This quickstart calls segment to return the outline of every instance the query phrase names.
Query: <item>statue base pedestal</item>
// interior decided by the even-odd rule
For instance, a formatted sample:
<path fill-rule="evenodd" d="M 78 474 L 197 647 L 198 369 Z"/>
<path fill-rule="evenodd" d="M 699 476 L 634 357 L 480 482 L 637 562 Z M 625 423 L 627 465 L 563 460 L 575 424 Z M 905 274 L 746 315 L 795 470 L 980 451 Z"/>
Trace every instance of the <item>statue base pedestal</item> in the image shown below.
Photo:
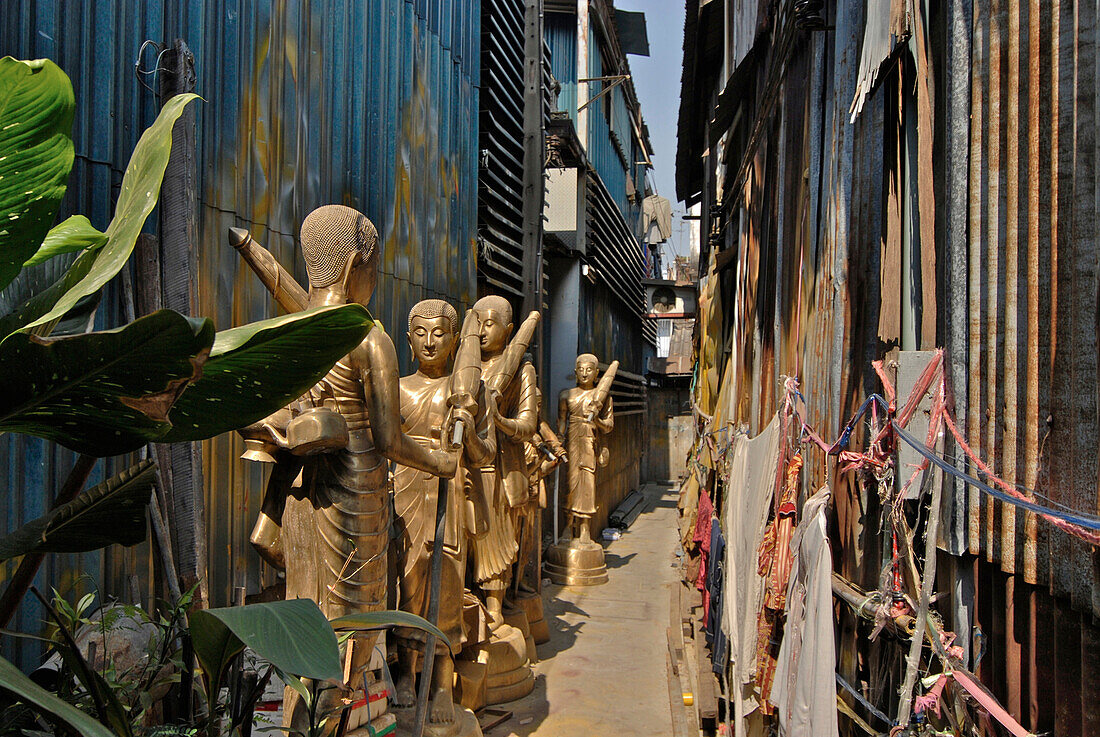
<path fill-rule="evenodd" d="M 504 612 L 505 623 L 514 627 L 519 630 L 523 635 L 525 640 L 527 656 L 529 663 L 533 664 L 537 662 L 537 657 L 536 644 L 531 634 L 529 622 L 526 612 L 518 608 L 513 610 Z"/>
<path fill-rule="evenodd" d="M 478 660 L 487 663 L 488 671 L 486 682 L 486 703 L 490 705 L 504 703 L 524 697 L 534 689 L 535 680 L 527 655 L 527 640 L 521 630 L 507 624 L 502 624 L 492 634 L 489 641 L 478 655 Z"/>
<path fill-rule="evenodd" d="M 544 571 L 555 584 L 570 586 L 587 586 L 607 583 L 608 579 L 603 547 L 595 541 L 570 540 L 570 542 L 551 546 L 547 552 L 544 565 Z"/>
<path fill-rule="evenodd" d="M 526 612 L 530 634 L 536 645 L 549 642 L 550 636 L 548 624 L 544 617 L 542 596 L 538 593 L 522 593 L 515 599 L 515 607 Z"/>
<path fill-rule="evenodd" d="M 424 733 L 425 737 L 484 737 L 476 716 L 472 711 L 456 703 L 454 706 L 456 719 L 452 722 L 440 723 L 426 722 Z M 396 716 L 397 734 L 404 735 L 414 734 L 416 722 L 416 708 L 393 709 L 392 713 Z"/>

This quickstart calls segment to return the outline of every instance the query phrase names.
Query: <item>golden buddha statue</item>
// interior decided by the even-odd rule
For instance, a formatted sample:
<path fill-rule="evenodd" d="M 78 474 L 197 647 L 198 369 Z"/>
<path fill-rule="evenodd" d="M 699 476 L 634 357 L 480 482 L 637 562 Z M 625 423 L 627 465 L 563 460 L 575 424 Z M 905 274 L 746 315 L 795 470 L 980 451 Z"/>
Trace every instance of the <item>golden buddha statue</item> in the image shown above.
<path fill-rule="evenodd" d="M 491 634 L 488 642 L 482 644 L 475 658 L 488 664 L 485 699 L 489 704 L 506 702 L 524 696 L 535 687 L 529 660 L 534 656 L 534 643 L 529 633 L 504 622 L 503 601 L 517 553 L 516 524 L 519 513 L 528 504 L 529 484 L 523 444 L 535 433 L 538 421 L 538 391 L 534 366 L 523 357 L 539 319 L 537 311 L 528 315 L 510 342 L 513 327 L 511 305 L 502 296 L 487 296 L 475 303 L 473 310 L 479 321 L 483 381 L 495 400 L 491 409 L 496 433 L 497 453 L 476 470 L 485 491 L 487 523 L 487 533 L 472 543 L 473 582 L 481 591 L 489 618 Z"/>
<path fill-rule="evenodd" d="M 613 402 L 608 392 L 618 364 L 614 362 L 597 387 L 598 359 L 592 353 L 578 355 L 575 364 L 576 387 L 563 391 L 559 397 L 558 431 L 565 436 L 568 456 L 567 471 L 568 493 L 566 507 L 572 539 L 565 545 L 556 544 L 548 550 L 546 571 L 554 582 L 569 585 L 589 585 L 607 582 L 602 546 L 592 539 L 590 525 L 597 511 L 596 490 L 596 467 L 606 465 L 606 448 L 601 447 L 598 435 L 610 433 L 614 427 Z"/>
<path fill-rule="evenodd" d="M 394 500 L 397 517 L 400 581 L 398 592 L 399 609 L 427 618 L 430 597 L 438 596 L 438 626 L 448 637 L 450 649 L 438 640 L 431 687 L 428 734 L 465 735 L 475 733 L 469 726 L 477 723 L 471 712 L 453 704 L 454 657 L 467 640 L 463 615 L 464 580 L 466 568 L 467 538 L 476 535 L 475 521 L 466 509 L 480 506 L 480 497 L 471 503 L 470 496 L 481 495 L 480 480 L 465 473 L 465 467 L 477 467 L 490 460 L 496 451 L 489 399 L 483 390 L 476 396 L 482 409 L 476 420 L 467 409 L 452 402 L 450 362 L 458 339 L 458 316 L 454 308 L 444 300 L 430 299 L 416 303 L 409 313 L 407 337 L 418 371 L 400 379 L 402 430 L 429 451 L 446 447 L 449 428 L 457 421 L 463 424 L 463 460 L 446 496 L 446 515 L 440 591 L 430 592 L 430 555 L 435 544 L 438 479 L 431 472 L 399 464 L 394 468 Z M 395 631 L 399 666 L 393 703 L 400 708 L 415 704 L 417 661 L 427 639 L 423 630 L 399 627 Z M 480 352 L 474 343 L 473 366 L 480 375 Z"/>
<path fill-rule="evenodd" d="M 438 476 L 454 477 L 458 454 L 425 447 L 402 432 L 397 358 L 393 342 L 382 329 L 374 329 L 305 396 L 286 410 L 249 429 L 245 436 L 267 449 L 279 447 L 261 515 L 251 540 L 268 560 L 286 565 L 286 598 L 309 598 L 317 602 L 327 618 L 386 608 L 391 487 L 388 460 Z M 338 204 L 312 210 L 301 225 L 301 244 L 309 280 L 308 293 L 295 283 L 293 277 L 244 231 L 232 230 L 230 240 L 285 309 L 296 310 L 326 305 L 369 302 L 377 281 L 378 237 L 372 222 L 356 210 Z M 319 708 L 333 708 L 352 690 L 366 687 L 363 677 L 371 658 L 377 634 L 355 635 L 344 647 L 345 672 L 351 676 L 343 694 L 337 689 L 324 690 Z M 309 726 L 303 703 L 289 687 L 284 705 L 284 725 L 302 732 Z"/>
<path fill-rule="evenodd" d="M 511 567 L 516 558 L 515 510 L 527 504 L 528 480 L 523 445 L 536 431 L 538 420 L 538 391 L 535 370 L 530 361 L 520 360 L 518 369 L 510 367 L 508 358 L 520 358 L 527 345 L 508 345 L 513 327 L 511 305 L 504 297 L 488 295 L 475 303 L 473 309 L 479 319 L 483 377 L 489 387 L 497 393 L 493 415 L 497 438 L 497 454 L 480 468 L 485 484 L 490 517 L 488 535 L 474 543 L 475 580 L 484 593 L 486 606 L 494 629 L 503 624 L 503 600 Z"/>

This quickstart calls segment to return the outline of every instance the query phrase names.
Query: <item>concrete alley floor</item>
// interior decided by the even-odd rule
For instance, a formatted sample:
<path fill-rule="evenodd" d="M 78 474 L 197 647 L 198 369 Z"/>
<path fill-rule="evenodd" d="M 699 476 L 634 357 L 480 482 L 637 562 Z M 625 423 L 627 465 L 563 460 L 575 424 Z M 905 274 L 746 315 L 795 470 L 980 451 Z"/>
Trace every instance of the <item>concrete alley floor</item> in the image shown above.
<path fill-rule="evenodd" d="M 611 737 L 624 734 L 639 737 L 673 735 L 669 697 L 667 658 L 670 588 L 678 580 L 676 486 L 649 484 L 643 488 L 645 509 L 620 540 L 605 544 L 609 582 L 603 586 L 583 587 L 543 586 L 544 615 L 550 627 L 551 641 L 538 647 L 535 691 L 523 699 L 496 707 L 513 711 L 512 719 L 486 732 L 486 737 Z"/>

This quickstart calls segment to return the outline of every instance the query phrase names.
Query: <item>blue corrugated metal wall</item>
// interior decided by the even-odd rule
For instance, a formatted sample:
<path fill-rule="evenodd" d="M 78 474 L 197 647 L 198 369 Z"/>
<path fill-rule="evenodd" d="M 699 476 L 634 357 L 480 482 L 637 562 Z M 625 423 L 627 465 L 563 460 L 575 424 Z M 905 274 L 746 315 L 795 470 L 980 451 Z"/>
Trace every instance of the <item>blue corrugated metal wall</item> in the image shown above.
<path fill-rule="evenodd" d="M 200 101 L 197 108 L 200 219 L 199 308 L 222 328 L 274 315 L 273 302 L 225 241 L 228 226 L 243 225 L 302 277 L 294 236 L 303 216 L 320 203 L 341 202 L 362 210 L 377 224 L 384 243 L 380 285 L 371 307 L 395 339 L 404 369 L 410 365 L 402 327 L 410 305 L 427 296 L 446 297 L 461 308 L 474 298 L 480 19 L 478 0 L 329 0 L 293 2 L 171 0 L 140 2 L 22 0 L 5 3 L 0 55 L 53 58 L 72 78 L 78 107 L 74 130 L 77 156 L 64 211 L 86 213 L 99 228 L 107 225 L 126 161 L 140 133 L 155 117 L 156 98 L 136 81 L 133 64 L 144 39 L 165 43 L 182 37 L 195 53 Z M 237 459 L 241 449 L 233 436 L 208 442 L 204 450 L 212 600 L 224 604 L 233 585 L 258 586 L 262 568 L 246 542 L 262 488 L 261 471 Z M 0 458 L 8 462 L 0 504 L 9 525 L 34 517 L 46 506 L 41 488 L 52 488 L 72 464 L 71 453 L 34 440 L 8 437 L 0 443 Z M 70 558 L 52 563 L 42 583 L 66 583 L 63 571 L 82 569 L 112 594 L 124 595 L 119 584 L 141 567 L 141 579 L 148 577 L 148 558 L 139 550 L 84 557 L 79 566 Z M 98 320 L 103 325 L 121 322 L 116 296 L 111 288 Z M 19 626 L 32 631 L 39 614 L 28 609 Z M 157 53 L 148 51 L 142 65 L 153 70 Z"/>
<path fill-rule="evenodd" d="M 576 16 L 571 14 L 555 13 L 546 13 L 544 27 L 545 40 L 550 50 L 551 68 L 554 76 L 561 86 L 556 110 L 568 112 L 575 123 L 577 102 L 577 81 Z"/>

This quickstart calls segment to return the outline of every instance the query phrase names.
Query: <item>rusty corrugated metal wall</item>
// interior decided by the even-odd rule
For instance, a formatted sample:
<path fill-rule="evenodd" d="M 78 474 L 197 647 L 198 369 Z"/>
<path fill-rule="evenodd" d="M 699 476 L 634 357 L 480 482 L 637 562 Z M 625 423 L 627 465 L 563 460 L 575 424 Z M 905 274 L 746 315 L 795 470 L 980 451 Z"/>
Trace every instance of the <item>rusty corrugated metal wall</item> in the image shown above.
<path fill-rule="evenodd" d="M 444 297 L 460 308 L 470 305 L 475 295 L 475 250 L 480 14 L 477 1 L 378 0 L 277 2 L 173 0 L 147 2 L 94 0 L 60 3 L 28 1 L 5 3 L 0 53 L 25 58 L 50 57 L 72 77 L 78 106 L 74 130 L 77 158 L 64 211 L 85 213 L 101 229 L 108 223 L 123 169 L 139 134 L 156 116 L 156 97 L 136 81 L 133 64 L 144 39 L 165 43 L 183 37 L 196 56 L 198 104 L 199 309 L 222 329 L 276 314 L 271 299 L 225 241 L 228 226 L 244 226 L 305 281 L 294 239 L 301 219 L 315 206 L 337 201 L 360 209 L 377 224 L 384 243 L 378 291 L 371 306 L 395 340 L 404 370 L 411 366 L 402 327 L 409 307 L 422 297 Z M 211 601 L 227 604 L 233 586 L 272 581 L 246 542 L 262 493 L 261 469 L 237 458 L 242 449 L 234 436 L 223 436 L 204 444 Z M 14 524 L 36 516 L 46 505 L 40 489 L 54 487 L 73 463 L 68 452 L 35 440 L 9 436 L 3 440 L 5 519 Z M 69 586 L 80 570 L 106 593 L 125 597 L 128 576 L 140 573 L 143 595 L 152 595 L 148 550 L 141 548 L 60 560 L 45 569 L 39 584 Z M 96 321 L 103 328 L 123 321 L 116 290 L 110 287 Z M 17 626 L 32 631 L 41 615 L 29 606 Z M 156 67 L 155 50 L 142 59 L 146 70 Z"/>
<path fill-rule="evenodd" d="M 1098 506 L 1097 325 L 1097 154 L 1098 54 L 1095 4 L 960 0 L 917 6 L 927 40 L 924 61 L 916 36 L 885 45 L 882 58 L 868 60 L 878 75 L 856 116 L 851 115 L 865 54 L 872 52 L 870 23 L 889 23 L 891 3 L 827 2 L 828 32 L 797 34 L 772 116 L 766 116 L 741 190 L 733 186 L 752 125 L 763 108 L 783 29 L 772 17 L 731 79 L 738 88 L 719 97 L 715 118 L 730 123 L 734 112 L 721 106 L 740 95 L 741 115 L 733 127 L 711 132 L 702 188 L 704 219 L 724 303 L 725 336 L 732 335 L 732 371 L 738 376 L 734 420 L 754 434 L 765 425 L 782 398 L 781 376 L 798 376 L 807 400 L 808 421 L 831 442 L 868 393 L 882 390 L 869 365 L 892 349 L 946 348 L 954 412 L 974 450 L 1008 480 L 1038 492 L 1041 502 L 1095 515 Z M 985 648 L 979 675 L 1025 727 L 1069 735 L 1100 732 L 1100 630 L 1092 623 L 1100 611 L 1100 570 L 1094 549 L 1025 513 L 948 482 L 939 587 L 946 595 L 940 608 L 973 659 Z M 881 564 L 878 496 L 855 478 L 834 473 L 834 555 L 839 573 L 869 588 L 877 588 Z M 855 677 L 854 626 L 841 625 L 838 668 Z M 805 476 L 811 489 L 827 479 L 818 453 L 812 450 Z M 729 2 L 730 19 L 742 18 L 743 3 Z M 930 107 L 922 109 L 921 84 L 930 91 Z M 963 455 L 949 444 L 948 457 Z"/>

